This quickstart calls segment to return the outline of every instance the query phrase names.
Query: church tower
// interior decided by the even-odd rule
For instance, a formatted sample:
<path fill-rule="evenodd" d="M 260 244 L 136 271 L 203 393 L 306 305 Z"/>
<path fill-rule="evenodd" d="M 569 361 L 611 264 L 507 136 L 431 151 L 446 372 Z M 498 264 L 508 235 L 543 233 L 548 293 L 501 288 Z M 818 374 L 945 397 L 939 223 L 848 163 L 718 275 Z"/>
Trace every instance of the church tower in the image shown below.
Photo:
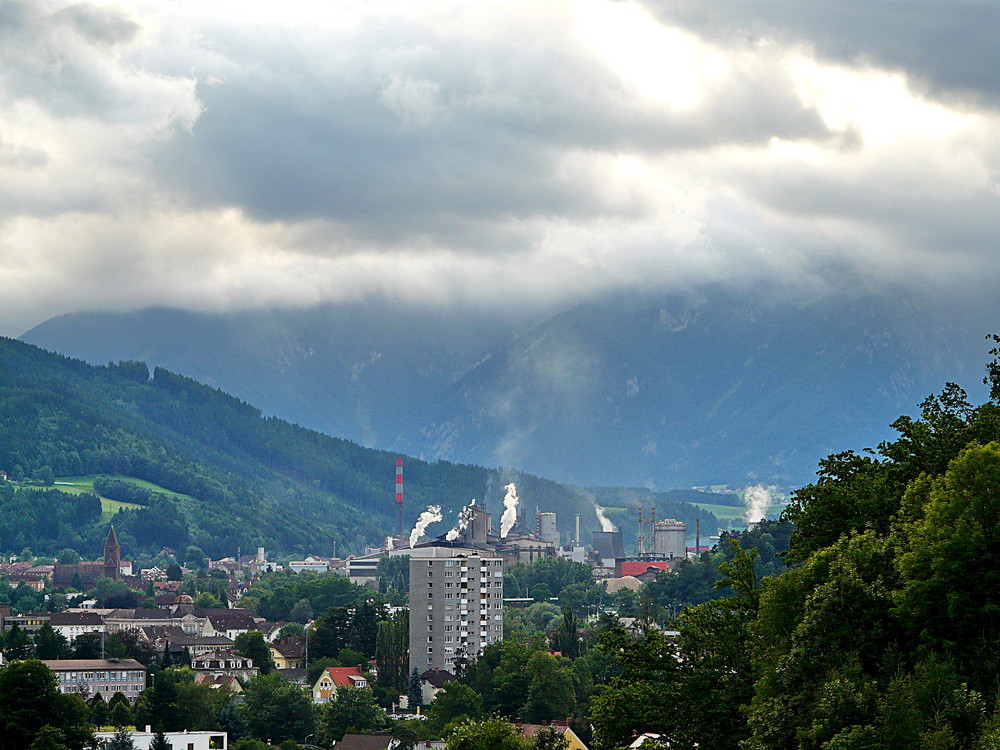
<path fill-rule="evenodd" d="M 116 536 L 113 525 L 111 525 L 107 541 L 104 546 L 104 575 L 115 580 L 120 580 L 121 576 L 121 548 Z"/>

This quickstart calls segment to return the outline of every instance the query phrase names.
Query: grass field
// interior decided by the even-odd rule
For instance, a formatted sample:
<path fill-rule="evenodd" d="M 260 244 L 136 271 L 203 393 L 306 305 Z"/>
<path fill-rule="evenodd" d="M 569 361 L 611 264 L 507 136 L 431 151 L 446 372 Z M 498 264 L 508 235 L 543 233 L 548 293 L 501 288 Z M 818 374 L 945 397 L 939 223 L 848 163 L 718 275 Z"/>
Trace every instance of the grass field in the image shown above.
<path fill-rule="evenodd" d="M 701 503 L 694 503 L 698 508 L 713 513 L 718 519 L 742 519 L 745 511 L 745 507 L 728 506 L 724 505 Z"/>
<path fill-rule="evenodd" d="M 171 491 L 154 483 L 120 474 L 106 475 L 114 479 L 122 480 L 157 493 L 176 498 L 190 500 L 194 500 L 191 496 Z M 84 491 L 93 491 L 93 481 L 99 475 L 84 475 L 75 477 L 60 477 L 56 479 L 56 484 L 61 486 L 68 485 L 80 488 Z"/>
<path fill-rule="evenodd" d="M 55 488 L 65 492 L 76 494 L 84 492 L 94 492 L 93 482 L 97 475 L 86 475 L 73 477 L 60 477 L 55 479 Z M 174 492 L 147 481 L 117 474 L 108 476 L 172 497 L 184 500 L 194 500 L 190 496 Z M 118 501 L 99 496 L 102 504 L 102 522 L 106 522 L 120 510 L 130 508 L 138 508 L 142 506 L 136 504 Z"/>

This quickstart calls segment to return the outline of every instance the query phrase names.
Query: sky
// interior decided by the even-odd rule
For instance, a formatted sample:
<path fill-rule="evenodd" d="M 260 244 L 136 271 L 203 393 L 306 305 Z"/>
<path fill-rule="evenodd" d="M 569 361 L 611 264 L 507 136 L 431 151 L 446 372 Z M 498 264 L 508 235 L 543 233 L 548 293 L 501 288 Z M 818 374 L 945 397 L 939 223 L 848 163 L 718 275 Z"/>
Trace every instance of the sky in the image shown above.
<path fill-rule="evenodd" d="M 2 0 L 0 12 L 0 334 L 15 336 L 53 315 L 83 310 L 132 310 L 156 305 L 208 311 L 389 298 L 421 304 L 543 308 L 619 291 L 675 291 L 705 283 L 776 283 L 811 294 L 885 284 L 958 295 L 989 295 L 1000 276 L 1000 50 L 993 37 L 1000 26 L 1000 2 L 885 0 L 712 0 L 629 0 L 297 2 L 138 0 L 123 3 Z"/>

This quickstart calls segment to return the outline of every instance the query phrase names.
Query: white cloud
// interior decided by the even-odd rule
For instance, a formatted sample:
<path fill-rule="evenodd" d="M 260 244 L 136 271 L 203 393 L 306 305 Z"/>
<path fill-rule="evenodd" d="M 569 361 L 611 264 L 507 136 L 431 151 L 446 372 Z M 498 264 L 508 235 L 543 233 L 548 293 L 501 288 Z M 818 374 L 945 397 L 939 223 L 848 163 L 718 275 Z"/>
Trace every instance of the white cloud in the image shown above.
<path fill-rule="evenodd" d="M 772 18 L 747 19 L 726 3 L 711 22 L 695 23 L 676 6 L 602 0 L 558 0 L 550 3 L 342 2 L 317 11 L 313 3 L 74 3 L 14 1 L 1 7 L 0 89 L 0 330 L 13 335 L 49 315 L 79 309 L 128 309 L 155 304 L 211 310 L 314 303 L 384 294 L 435 303 L 518 304 L 539 307 L 620 288 L 674 289 L 706 281 L 742 282 L 773 278 L 811 287 L 836 284 L 839 276 L 943 284 L 996 278 L 1000 143 L 997 110 L 927 85 L 935 70 L 880 63 L 901 60 L 902 41 L 883 55 L 833 57 L 804 16 L 784 28 Z"/>

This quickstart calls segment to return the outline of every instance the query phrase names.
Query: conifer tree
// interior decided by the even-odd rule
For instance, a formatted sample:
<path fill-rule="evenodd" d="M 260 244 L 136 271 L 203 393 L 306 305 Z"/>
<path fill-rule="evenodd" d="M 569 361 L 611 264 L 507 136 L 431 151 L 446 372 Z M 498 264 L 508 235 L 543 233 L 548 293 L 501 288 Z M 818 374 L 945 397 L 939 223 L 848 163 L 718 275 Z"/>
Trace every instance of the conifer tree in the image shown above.
<path fill-rule="evenodd" d="M 410 674 L 408 692 L 408 706 L 411 711 L 423 705 L 422 694 L 421 681 L 419 673 L 415 666 Z"/>

